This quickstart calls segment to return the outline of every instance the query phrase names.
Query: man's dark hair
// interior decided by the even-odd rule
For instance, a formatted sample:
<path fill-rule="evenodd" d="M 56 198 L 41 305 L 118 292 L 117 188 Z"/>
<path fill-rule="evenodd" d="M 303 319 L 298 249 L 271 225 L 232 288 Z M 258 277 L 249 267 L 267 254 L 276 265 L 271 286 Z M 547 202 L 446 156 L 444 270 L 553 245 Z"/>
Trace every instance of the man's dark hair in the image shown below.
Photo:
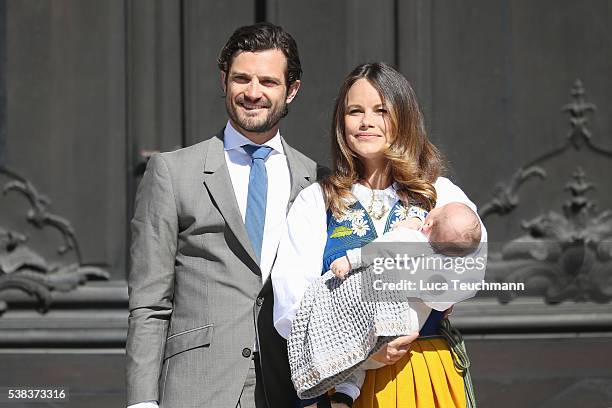
<path fill-rule="evenodd" d="M 275 49 L 281 50 L 287 59 L 287 68 L 285 74 L 285 79 L 288 87 L 295 81 L 300 79 L 302 72 L 297 45 L 293 37 L 279 26 L 266 22 L 262 22 L 251 25 L 238 28 L 229 39 L 221 51 L 217 60 L 218 66 L 220 70 L 228 74 L 234 57 L 240 51 L 253 52 Z"/>

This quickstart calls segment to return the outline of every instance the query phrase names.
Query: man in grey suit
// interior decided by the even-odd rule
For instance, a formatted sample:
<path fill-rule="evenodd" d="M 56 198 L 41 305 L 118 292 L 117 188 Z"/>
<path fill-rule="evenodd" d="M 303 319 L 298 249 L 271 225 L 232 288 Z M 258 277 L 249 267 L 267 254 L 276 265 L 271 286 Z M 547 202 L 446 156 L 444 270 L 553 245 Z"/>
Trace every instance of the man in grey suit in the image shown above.
<path fill-rule="evenodd" d="M 292 37 L 278 26 L 262 23 L 237 29 L 221 52 L 218 60 L 229 120 L 223 130 L 212 138 L 187 148 L 155 155 L 151 158 L 139 187 L 132 226 L 131 267 L 129 277 L 129 329 L 126 349 L 128 405 L 136 407 L 191 408 L 292 408 L 296 400 L 287 362 L 286 343 L 275 331 L 272 321 L 273 296 L 269 276 L 288 208 L 301 190 L 317 179 L 317 167 L 314 162 L 286 144 L 279 131 L 279 123 L 300 87 L 301 68 L 296 44 Z"/>

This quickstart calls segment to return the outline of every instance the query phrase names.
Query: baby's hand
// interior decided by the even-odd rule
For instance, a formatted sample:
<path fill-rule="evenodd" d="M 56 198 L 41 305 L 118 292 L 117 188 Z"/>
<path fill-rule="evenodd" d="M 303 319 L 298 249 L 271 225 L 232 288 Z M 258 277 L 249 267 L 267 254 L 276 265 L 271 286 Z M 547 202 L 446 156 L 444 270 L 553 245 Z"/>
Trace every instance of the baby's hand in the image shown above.
<path fill-rule="evenodd" d="M 423 223 L 422 222 L 419 218 L 414 217 L 412 218 L 408 218 L 404 220 L 396 222 L 393 228 L 394 230 L 398 228 L 403 227 L 415 230 L 419 230 L 421 227 Z"/>
<path fill-rule="evenodd" d="M 347 273 L 351 270 L 351 266 L 349 261 L 347 257 L 343 255 L 343 257 L 337 259 L 332 262 L 329 269 L 333 272 L 336 277 L 343 279 Z"/>

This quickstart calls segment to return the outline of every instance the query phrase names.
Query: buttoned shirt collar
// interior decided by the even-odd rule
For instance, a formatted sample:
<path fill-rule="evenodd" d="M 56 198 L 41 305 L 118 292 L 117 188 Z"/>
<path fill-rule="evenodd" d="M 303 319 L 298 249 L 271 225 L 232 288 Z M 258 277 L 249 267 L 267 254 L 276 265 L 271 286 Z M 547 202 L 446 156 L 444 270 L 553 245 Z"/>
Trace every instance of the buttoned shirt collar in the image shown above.
<path fill-rule="evenodd" d="M 249 144 L 255 144 L 239 132 L 231 125 L 230 121 L 228 121 L 224 131 L 224 149 L 225 151 L 238 149 L 243 152 L 242 146 Z M 275 136 L 263 144 L 272 148 L 273 150 L 271 154 L 279 153 L 283 155 L 284 151 L 281 139 L 280 131 L 277 131 Z"/>

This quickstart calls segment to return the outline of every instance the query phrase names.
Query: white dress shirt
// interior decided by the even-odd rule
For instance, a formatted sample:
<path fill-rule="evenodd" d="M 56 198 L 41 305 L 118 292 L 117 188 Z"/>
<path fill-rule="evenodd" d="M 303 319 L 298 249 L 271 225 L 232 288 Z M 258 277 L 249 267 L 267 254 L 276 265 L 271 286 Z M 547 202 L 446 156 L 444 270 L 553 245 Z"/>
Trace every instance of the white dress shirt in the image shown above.
<path fill-rule="evenodd" d="M 287 210 L 291 187 L 290 174 L 279 131 L 275 136 L 264 144 L 273 149 L 265 161 L 268 180 L 268 186 L 265 222 L 260 265 L 263 283 L 269 275 L 277 250 L 280 238 L 285 226 Z M 244 144 L 254 144 L 233 128 L 229 122 L 225 126 L 224 139 L 224 145 L 225 157 L 235 195 L 242 218 L 244 223 L 246 213 L 249 178 L 252 160 L 248 153 L 242 148 Z"/>
<path fill-rule="evenodd" d="M 262 245 L 260 267 L 262 275 L 262 283 L 266 281 L 274 261 L 281 234 L 285 228 L 287 209 L 291 188 L 290 174 L 287 161 L 281 140 L 280 131 L 275 136 L 264 144 L 273 149 L 265 161 L 268 183 L 267 199 L 263 241 Z M 233 189 L 242 218 L 244 223 L 246 213 L 249 177 L 252 161 L 251 156 L 241 147 L 247 144 L 255 144 L 232 127 L 229 120 L 224 131 L 224 146 L 225 160 L 228 167 Z M 157 401 L 146 401 L 129 406 L 128 408 L 158 408 Z"/>

